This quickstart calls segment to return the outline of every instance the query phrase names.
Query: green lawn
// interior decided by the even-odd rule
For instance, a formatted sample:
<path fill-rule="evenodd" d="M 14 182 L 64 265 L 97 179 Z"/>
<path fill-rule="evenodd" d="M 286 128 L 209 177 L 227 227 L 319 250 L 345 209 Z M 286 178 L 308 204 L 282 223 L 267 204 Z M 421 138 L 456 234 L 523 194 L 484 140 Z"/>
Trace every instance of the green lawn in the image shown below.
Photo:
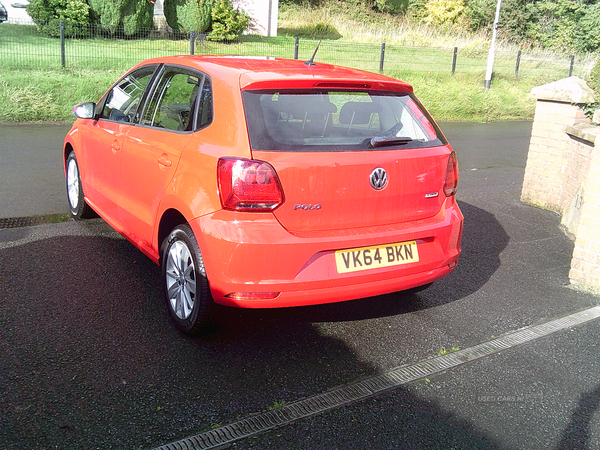
<path fill-rule="evenodd" d="M 190 43 L 188 39 L 154 39 L 149 36 L 143 39 L 112 39 L 101 37 L 65 40 L 64 69 L 62 64 L 60 39 L 40 35 L 34 26 L 2 24 L 0 28 L 0 63 L 4 69 L 0 73 L 0 121 L 69 121 L 73 119 L 72 108 L 77 103 L 98 99 L 109 86 L 126 70 L 139 61 L 156 56 L 190 54 Z M 516 54 L 497 52 L 492 89 L 483 89 L 487 52 L 458 49 L 456 72 L 452 76 L 453 49 L 412 47 L 387 45 L 385 49 L 384 74 L 412 83 L 415 91 L 436 119 L 448 121 L 488 121 L 533 118 L 534 102 L 527 96 L 532 87 L 566 77 L 569 70 L 569 58 L 562 56 L 547 56 L 525 53 L 521 57 L 519 75 L 515 75 Z M 274 38 L 265 38 L 257 36 L 244 36 L 238 42 L 227 44 L 196 40 L 195 54 L 247 55 L 294 58 L 295 37 L 286 35 Z M 315 60 L 379 72 L 381 45 L 332 39 L 322 41 Z M 309 59 L 318 42 L 311 39 L 300 39 L 298 53 L 300 59 Z M 577 59 L 574 74 L 585 77 L 589 64 Z"/>

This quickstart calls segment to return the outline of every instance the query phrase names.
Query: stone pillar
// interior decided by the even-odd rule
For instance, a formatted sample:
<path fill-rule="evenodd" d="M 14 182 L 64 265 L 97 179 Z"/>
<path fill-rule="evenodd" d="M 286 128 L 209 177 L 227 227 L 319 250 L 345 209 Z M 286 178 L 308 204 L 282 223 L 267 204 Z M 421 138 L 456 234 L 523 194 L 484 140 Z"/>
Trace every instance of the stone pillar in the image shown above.
<path fill-rule="evenodd" d="M 584 81 L 576 77 L 569 78 L 532 89 L 531 95 L 537 99 L 536 109 L 521 198 L 523 202 L 562 214 L 561 225 L 568 235 L 575 241 L 575 245 L 569 275 L 572 284 L 584 290 L 600 294 L 600 127 L 591 124 L 580 107 L 581 104 L 594 102 L 593 92 Z M 594 115 L 595 123 L 599 114 Z"/>
<path fill-rule="evenodd" d="M 567 166 L 567 151 L 571 139 L 565 131 L 566 127 L 582 123 L 589 122 L 579 104 L 594 102 L 593 92 L 584 81 L 576 77 L 570 77 L 559 81 L 535 88 L 531 92 L 531 96 L 537 100 L 534 120 L 521 198 L 523 202 L 562 214 L 565 208 L 570 202 L 570 198 L 565 198 L 563 182 L 563 168 Z"/>

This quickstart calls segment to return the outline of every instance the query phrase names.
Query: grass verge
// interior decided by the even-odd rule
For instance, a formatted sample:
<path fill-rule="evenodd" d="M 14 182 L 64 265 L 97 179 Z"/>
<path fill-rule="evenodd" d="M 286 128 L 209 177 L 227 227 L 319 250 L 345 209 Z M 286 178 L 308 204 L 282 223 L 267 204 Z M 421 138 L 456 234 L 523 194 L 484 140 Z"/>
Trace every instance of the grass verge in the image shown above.
<path fill-rule="evenodd" d="M 112 71 L 66 70 L 58 70 L 7 70 L 0 72 L 0 122 L 31 122 L 54 121 L 74 121 L 73 106 L 79 103 L 91 100 L 96 101 L 121 74 Z"/>
<path fill-rule="evenodd" d="M 547 82 L 538 78 L 527 78 L 515 79 L 511 77 L 498 76 L 494 78 L 491 89 L 485 89 L 483 85 L 483 75 L 472 74 L 442 75 L 394 72 L 389 75 L 405 80 L 412 84 L 416 94 L 437 121 L 455 121 L 486 122 L 512 120 L 532 120 L 535 108 L 535 101 L 529 97 L 529 93 L 533 87 Z"/>
<path fill-rule="evenodd" d="M 317 18 L 335 26 L 321 45 L 315 61 L 379 71 L 381 45 L 376 41 L 386 41 L 384 74 L 403 80 L 413 85 L 417 95 L 438 121 L 491 121 L 532 119 L 535 105 L 529 97 L 530 88 L 568 76 L 569 65 L 563 56 L 525 51 L 521 57 L 519 75 L 515 76 L 515 49 L 501 48 L 497 53 L 491 90 L 483 88 L 487 53 L 480 36 L 468 38 L 451 30 L 437 30 L 429 27 L 378 15 L 370 15 L 359 24 L 349 11 L 343 21 L 343 11 L 327 11 L 308 8 L 303 10 L 301 20 L 297 19 L 299 11 L 292 9 L 282 11 L 280 37 L 244 36 L 239 42 L 229 43 L 196 42 L 196 54 L 256 55 L 293 58 L 294 54 L 294 36 L 302 35 L 298 52 L 299 59 L 309 59 L 316 45 L 314 38 L 325 26 Z M 58 39 L 39 35 L 34 27 L 3 23 L 0 42 L 0 122 L 73 121 L 72 107 L 79 103 L 98 100 L 105 91 L 128 68 L 140 61 L 153 56 L 189 53 L 189 42 L 182 40 L 141 39 L 129 40 L 98 38 L 66 40 L 66 68 L 61 68 L 60 43 Z M 576 61 L 577 75 L 585 77 L 593 57 Z M 452 75 L 453 46 L 459 46 L 456 74 Z M 415 47 L 415 45 L 432 45 L 438 41 L 438 47 Z M 364 42 L 352 42 L 359 36 Z M 387 29 L 385 36 L 376 33 Z"/>
<path fill-rule="evenodd" d="M 483 84 L 483 75 L 479 73 L 457 74 L 437 74 L 406 70 L 390 70 L 387 75 L 403 80 L 413 85 L 416 94 L 437 121 L 465 121 L 484 122 L 506 120 L 527 120 L 533 118 L 535 103 L 528 95 L 532 87 L 547 82 L 539 77 L 520 78 L 497 76 L 493 81 L 491 89 L 484 89 Z M 18 70 L 0 71 L 0 122 L 74 121 L 73 106 L 84 101 L 97 101 L 108 88 L 122 73 L 113 70 L 56 69 L 40 71 L 30 70 L 25 72 Z"/>

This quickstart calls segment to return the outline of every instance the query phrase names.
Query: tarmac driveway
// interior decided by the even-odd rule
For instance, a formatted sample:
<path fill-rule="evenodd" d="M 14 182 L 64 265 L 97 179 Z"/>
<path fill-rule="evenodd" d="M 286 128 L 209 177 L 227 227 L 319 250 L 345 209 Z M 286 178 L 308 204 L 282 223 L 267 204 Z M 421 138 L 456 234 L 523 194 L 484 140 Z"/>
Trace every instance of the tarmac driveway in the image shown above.
<path fill-rule="evenodd" d="M 161 302 L 158 268 L 99 219 L 0 230 L 0 445 L 2 449 L 150 448 L 227 424 L 342 385 L 422 361 L 451 349 L 467 349 L 505 333 L 598 305 L 599 298 L 569 289 L 567 276 L 573 244 L 559 229 L 559 216 L 519 203 L 531 123 L 518 122 L 485 124 L 441 124 L 459 156 L 461 174 L 458 198 L 465 217 L 463 253 L 458 267 L 449 277 L 416 294 L 399 293 L 331 305 L 277 310 L 240 310 L 220 308 L 218 325 L 210 336 L 187 338 L 172 327 Z M 600 444 L 597 340 L 598 320 L 459 367 L 364 401 L 230 444 L 236 448 L 523 448 L 599 448 Z M 41 135 L 4 125 L 0 129 L 0 217 L 67 212 L 60 162 L 56 162 L 65 128 L 40 127 Z"/>

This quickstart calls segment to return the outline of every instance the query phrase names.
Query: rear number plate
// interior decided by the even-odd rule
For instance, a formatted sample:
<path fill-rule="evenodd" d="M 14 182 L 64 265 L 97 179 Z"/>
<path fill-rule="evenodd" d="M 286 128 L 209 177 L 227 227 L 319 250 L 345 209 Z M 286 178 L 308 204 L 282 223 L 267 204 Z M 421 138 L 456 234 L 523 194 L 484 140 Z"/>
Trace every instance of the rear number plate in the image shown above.
<path fill-rule="evenodd" d="M 335 251 L 336 268 L 338 273 L 345 273 L 377 268 L 387 267 L 415 262 L 419 261 L 418 251 L 416 241 L 409 241 L 404 242 L 377 246 L 358 248 L 347 250 Z"/>

